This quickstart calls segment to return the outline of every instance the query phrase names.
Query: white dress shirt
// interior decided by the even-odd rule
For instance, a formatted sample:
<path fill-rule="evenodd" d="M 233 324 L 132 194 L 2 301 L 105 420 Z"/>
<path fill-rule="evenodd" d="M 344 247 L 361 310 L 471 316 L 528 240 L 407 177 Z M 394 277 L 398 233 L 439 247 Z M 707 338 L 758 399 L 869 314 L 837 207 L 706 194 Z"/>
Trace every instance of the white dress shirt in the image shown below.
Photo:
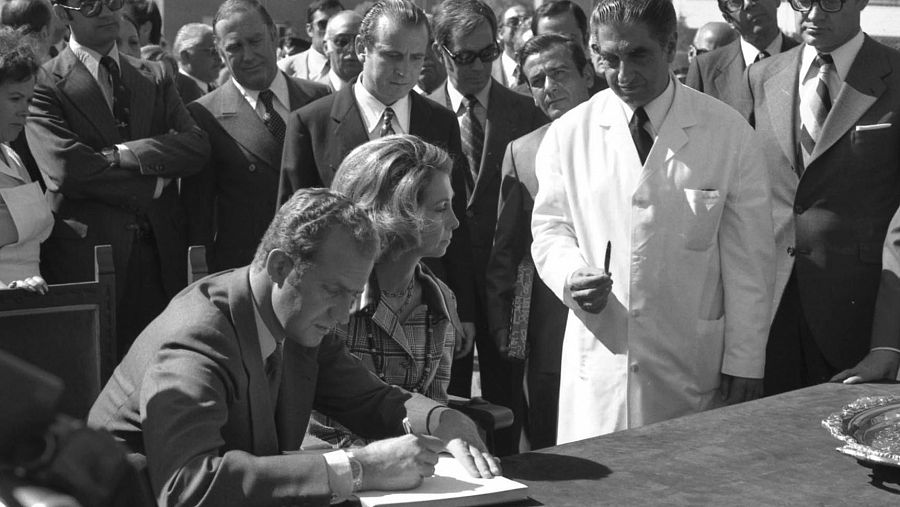
<path fill-rule="evenodd" d="M 360 111 L 366 131 L 370 140 L 380 138 L 381 125 L 383 113 L 389 105 L 395 113 L 392 122 L 393 129 L 396 134 L 409 133 L 410 115 L 410 103 L 408 94 L 391 104 L 385 105 L 372 95 L 358 80 L 353 86 L 353 93 Z"/>
<path fill-rule="evenodd" d="M 290 102 L 286 76 L 281 72 L 277 72 L 268 89 L 272 91 L 274 96 L 273 106 L 277 114 L 286 122 L 290 112 L 289 107 Z M 261 90 L 250 90 L 244 87 L 232 76 L 232 81 L 249 105 L 261 119 L 264 119 L 266 112 L 265 107 L 259 100 L 259 94 Z"/>

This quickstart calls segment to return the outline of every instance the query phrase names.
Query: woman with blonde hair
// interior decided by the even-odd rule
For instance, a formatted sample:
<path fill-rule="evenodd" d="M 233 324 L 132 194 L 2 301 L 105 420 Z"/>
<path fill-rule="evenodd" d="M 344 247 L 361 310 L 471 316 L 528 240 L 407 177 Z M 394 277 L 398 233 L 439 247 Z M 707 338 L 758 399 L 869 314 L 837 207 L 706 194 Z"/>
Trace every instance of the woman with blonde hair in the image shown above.
<path fill-rule="evenodd" d="M 381 238 L 382 248 L 367 285 L 347 324 L 338 326 L 333 332 L 344 339 L 350 351 L 385 382 L 422 394 L 441 403 L 447 403 L 452 356 L 464 353 L 462 340 L 456 345 L 461 326 L 457 316 L 455 295 L 421 262 L 424 257 L 442 257 L 459 223 L 451 207 L 453 194 L 450 181 L 452 161 L 445 151 L 410 135 L 392 135 L 371 141 L 355 149 L 344 159 L 333 180 L 332 189 L 342 193 L 368 211 Z M 320 418 L 309 428 L 315 436 L 336 444 L 360 443 L 359 439 L 330 421 Z"/>

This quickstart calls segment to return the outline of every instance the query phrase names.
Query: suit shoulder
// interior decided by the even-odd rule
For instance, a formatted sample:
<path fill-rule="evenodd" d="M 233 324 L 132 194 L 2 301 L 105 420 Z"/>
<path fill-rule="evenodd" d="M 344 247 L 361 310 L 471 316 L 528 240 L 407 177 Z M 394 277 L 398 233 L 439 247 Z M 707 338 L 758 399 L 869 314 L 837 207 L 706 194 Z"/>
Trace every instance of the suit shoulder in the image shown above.
<path fill-rule="evenodd" d="M 514 154 L 526 147 L 540 143 L 545 135 L 551 124 L 548 123 L 510 142 L 509 148 Z"/>
<path fill-rule="evenodd" d="M 802 45 L 798 45 L 786 51 L 752 64 L 748 69 L 748 77 L 751 87 L 755 86 L 781 70 L 786 66 L 793 64 L 798 54 L 802 49 Z"/>
<path fill-rule="evenodd" d="M 166 78 L 171 79 L 174 83 L 174 77 L 170 75 L 165 66 L 162 62 L 143 60 L 139 59 L 120 53 L 119 55 L 120 61 L 128 64 L 155 82 L 158 83 Z"/>
<path fill-rule="evenodd" d="M 320 119 L 329 117 L 333 105 L 335 100 L 336 94 L 329 93 L 314 100 L 293 112 L 291 115 L 301 118 L 306 122 L 315 121 Z"/>
<path fill-rule="evenodd" d="M 450 121 L 456 121 L 456 117 L 452 111 L 429 97 L 423 96 L 415 92 L 411 92 L 410 98 L 411 106 L 426 108 L 430 110 L 435 117 Z"/>
<path fill-rule="evenodd" d="M 313 100 L 330 94 L 331 90 L 325 85 L 307 79 L 292 77 L 288 77 L 292 82 Z"/>

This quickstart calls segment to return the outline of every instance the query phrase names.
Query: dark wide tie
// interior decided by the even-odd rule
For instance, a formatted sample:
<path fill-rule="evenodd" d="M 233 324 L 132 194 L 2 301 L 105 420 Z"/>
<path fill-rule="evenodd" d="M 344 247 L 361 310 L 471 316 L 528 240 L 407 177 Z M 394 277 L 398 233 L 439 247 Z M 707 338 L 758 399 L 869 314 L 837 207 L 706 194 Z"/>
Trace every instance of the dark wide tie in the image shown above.
<path fill-rule="evenodd" d="M 642 165 L 646 162 L 647 157 L 653 145 L 653 140 L 646 128 L 649 119 L 643 107 L 639 107 L 635 110 L 629 125 L 629 129 Z"/>
<path fill-rule="evenodd" d="M 270 88 L 259 92 L 259 99 L 263 104 L 265 111 L 263 121 L 266 127 L 279 143 L 283 145 L 285 138 L 286 130 L 286 126 L 284 121 L 274 108 L 273 101 L 274 95 Z"/>
<path fill-rule="evenodd" d="M 273 405 L 277 405 L 278 395 L 281 381 L 283 361 L 283 341 L 277 341 L 275 350 L 268 356 L 265 362 L 265 372 L 268 382 L 272 403 Z"/>
<path fill-rule="evenodd" d="M 379 137 L 383 137 L 395 134 L 392 123 L 395 113 L 391 107 L 386 107 L 383 113 L 382 120 L 382 125 Z"/>
<path fill-rule="evenodd" d="M 475 113 L 475 109 L 479 104 L 477 98 L 471 95 L 467 95 L 464 100 L 464 104 L 466 109 L 461 122 L 461 132 L 462 148 L 468 162 L 470 171 L 467 180 L 468 186 L 470 190 L 474 188 L 474 184 L 477 178 L 480 166 L 484 143 L 484 130 Z"/>
<path fill-rule="evenodd" d="M 115 60 L 108 56 L 103 56 L 100 60 L 100 64 L 106 69 L 109 76 L 113 95 L 113 104 L 112 111 L 117 123 L 117 127 L 121 137 L 124 140 L 130 140 L 130 128 L 129 124 L 130 110 L 130 91 L 127 89 L 122 81 L 119 67 Z"/>

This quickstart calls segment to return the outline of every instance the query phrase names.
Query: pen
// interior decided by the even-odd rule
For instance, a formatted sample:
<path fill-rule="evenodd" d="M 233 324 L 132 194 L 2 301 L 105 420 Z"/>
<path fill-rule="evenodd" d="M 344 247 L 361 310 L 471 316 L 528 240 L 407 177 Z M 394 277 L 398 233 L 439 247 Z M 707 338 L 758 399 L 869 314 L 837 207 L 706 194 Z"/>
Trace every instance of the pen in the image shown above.
<path fill-rule="evenodd" d="M 604 262 L 604 271 L 608 274 L 610 274 L 610 270 L 611 248 L 611 241 L 608 241 L 607 243 Z"/>
<path fill-rule="evenodd" d="M 406 434 L 413 434 L 413 431 L 412 426 L 408 417 L 404 417 L 402 421 L 403 427 Z"/>

